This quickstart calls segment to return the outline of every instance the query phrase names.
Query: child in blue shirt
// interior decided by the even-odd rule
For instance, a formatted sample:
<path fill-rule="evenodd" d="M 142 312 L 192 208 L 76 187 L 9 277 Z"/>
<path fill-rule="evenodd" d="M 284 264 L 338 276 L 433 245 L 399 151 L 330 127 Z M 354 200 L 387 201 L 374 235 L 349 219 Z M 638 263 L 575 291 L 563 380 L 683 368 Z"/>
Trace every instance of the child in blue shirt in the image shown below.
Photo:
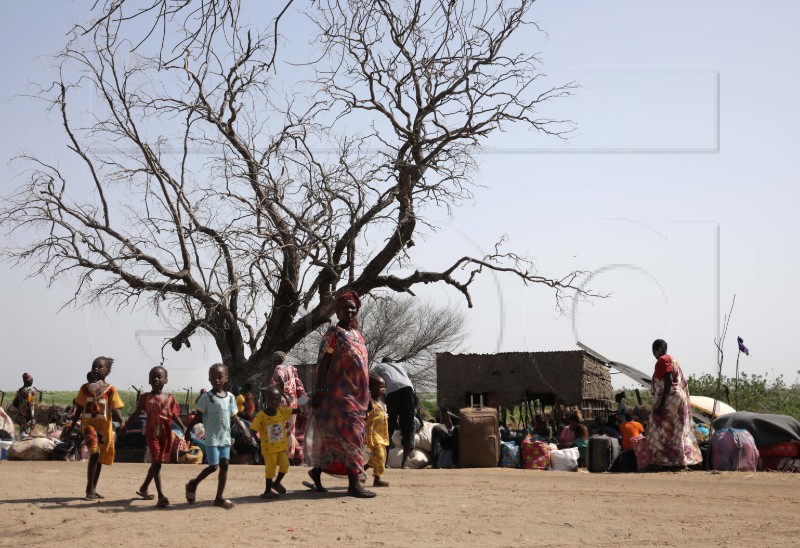
<path fill-rule="evenodd" d="M 197 477 L 186 484 L 185 491 L 187 502 L 194 503 L 196 499 L 196 490 L 201 481 L 219 469 L 217 493 L 213 504 L 226 509 L 234 508 L 235 504 L 224 497 L 224 492 L 230 458 L 230 448 L 232 443 L 230 421 L 235 421 L 251 442 L 255 443 L 248 430 L 237 416 L 238 411 L 234 395 L 223 389 L 228 380 L 228 367 L 222 364 L 213 364 L 209 370 L 209 379 L 212 389 L 203 393 L 196 403 L 197 414 L 187 427 L 185 437 L 189 440 L 189 434 L 195 424 L 202 422 L 205 430 L 206 455 L 208 465 Z"/>

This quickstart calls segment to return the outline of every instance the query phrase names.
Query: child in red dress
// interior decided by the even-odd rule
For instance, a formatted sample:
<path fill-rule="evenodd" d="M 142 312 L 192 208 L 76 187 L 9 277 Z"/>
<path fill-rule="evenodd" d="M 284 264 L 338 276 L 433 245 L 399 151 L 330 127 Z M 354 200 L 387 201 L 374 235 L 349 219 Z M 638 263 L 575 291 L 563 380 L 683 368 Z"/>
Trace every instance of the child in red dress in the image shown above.
<path fill-rule="evenodd" d="M 146 428 L 145 433 L 151 464 L 143 484 L 136 493 L 141 497 L 147 500 L 151 500 L 155 497 L 148 491 L 150 482 L 154 481 L 158 496 L 157 507 L 169 507 L 169 499 L 163 494 L 160 475 L 161 464 L 169 461 L 174 437 L 172 427 L 173 420 L 184 432 L 186 429 L 179 417 L 179 407 L 174 397 L 169 394 L 163 394 L 163 387 L 168 383 L 168 374 L 165 368 L 158 366 L 151 369 L 149 375 L 149 383 L 152 389 L 150 393 L 141 394 L 131 418 L 138 418 L 143 411 L 146 417 Z M 123 428 L 120 434 L 125 433 Z"/>

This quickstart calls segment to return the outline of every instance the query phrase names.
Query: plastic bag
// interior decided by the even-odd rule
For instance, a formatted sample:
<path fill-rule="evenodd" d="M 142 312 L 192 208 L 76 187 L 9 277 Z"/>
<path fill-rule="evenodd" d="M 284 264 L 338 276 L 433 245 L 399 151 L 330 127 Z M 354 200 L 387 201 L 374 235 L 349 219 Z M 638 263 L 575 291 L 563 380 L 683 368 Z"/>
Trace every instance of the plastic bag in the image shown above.
<path fill-rule="evenodd" d="M 559 471 L 578 471 L 579 448 L 573 446 L 572 448 L 562 449 L 550 452 L 550 460 L 552 470 Z"/>

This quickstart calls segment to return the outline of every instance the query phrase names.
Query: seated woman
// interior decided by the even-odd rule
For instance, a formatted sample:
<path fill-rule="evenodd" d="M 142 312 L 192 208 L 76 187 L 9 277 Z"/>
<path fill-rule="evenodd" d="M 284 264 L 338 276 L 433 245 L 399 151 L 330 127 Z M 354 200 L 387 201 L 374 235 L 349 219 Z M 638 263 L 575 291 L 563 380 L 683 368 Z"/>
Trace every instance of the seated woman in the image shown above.
<path fill-rule="evenodd" d="M 541 441 L 550 442 L 554 440 L 552 430 L 545 420 L 543 416 L 537 413 L 528 428 L 528 432 L 539 440 Z"/>
<path fill-rule="evenodd" d="M 581 413 L 575 412 L 569 416 L 568 426 L 564 428 L 559 437 L 560 444 L 558 445 L 559 449 L 571 447 L 577 447 L 579 450 L 579 465 L 583 466 L 586 460 L 586 456 L 589 440 L 589 432 L 582 419 Z"/>

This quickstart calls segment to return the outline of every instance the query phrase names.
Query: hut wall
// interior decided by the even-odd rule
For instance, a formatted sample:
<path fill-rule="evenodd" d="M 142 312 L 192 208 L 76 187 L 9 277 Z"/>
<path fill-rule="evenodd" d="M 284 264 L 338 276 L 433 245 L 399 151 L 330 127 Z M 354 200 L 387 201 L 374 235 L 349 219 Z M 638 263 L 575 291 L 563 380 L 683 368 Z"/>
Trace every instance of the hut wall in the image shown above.
<path fill-rule="evenodd" d="M 455 355 L 448 353 L 437 354 L 437 402 L 440 407 L 458 408 L 468 403 L 469 393 L 487 393 L 490 399 L 498 404 L 509 407 L 519 404 L 522 400 L 554 395 L 568 405 L 581 405 L 589 393 L 611 397 L 610 377 L 606 370 L 607 390 L 600 390 L 602 374 L 595 366 L 605 369 L 601 364 L 587 364 L 585 352 L 577 351 L 482 354 L 471 354 Z M 583 382 L 587 372 L 591 377 Z"/>
<path fill-rule="evenodd" d="M 611 401 L 613 398 L 613 389 L 611 383 L 611 377 L 609 368 L 590 355 L 583 353 L 583 376 L 582 399 L 591 400 L 606 400 Z"/>

